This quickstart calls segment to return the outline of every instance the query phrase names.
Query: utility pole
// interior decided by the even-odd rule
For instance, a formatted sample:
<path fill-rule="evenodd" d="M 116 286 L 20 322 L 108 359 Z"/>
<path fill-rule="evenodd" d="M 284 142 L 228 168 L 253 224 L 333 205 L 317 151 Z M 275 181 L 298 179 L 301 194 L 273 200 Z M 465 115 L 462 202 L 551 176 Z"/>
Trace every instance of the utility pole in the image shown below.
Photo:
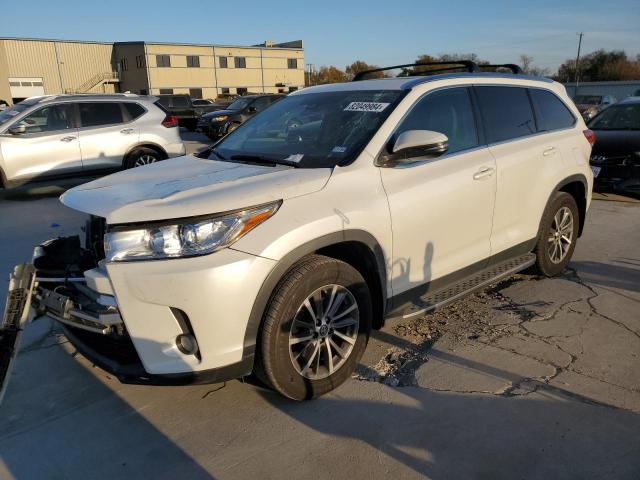
<path fill-rule="evenodd" d="M 576 60 L 575 65 L 575 83 L 574 98 L 577 94 L 579 85 L 579 63 L 581 47 L 581 44 L 583 36 L 583 32 L 581 32 L 577 34 L 579 37 L 579 41 Z"/>

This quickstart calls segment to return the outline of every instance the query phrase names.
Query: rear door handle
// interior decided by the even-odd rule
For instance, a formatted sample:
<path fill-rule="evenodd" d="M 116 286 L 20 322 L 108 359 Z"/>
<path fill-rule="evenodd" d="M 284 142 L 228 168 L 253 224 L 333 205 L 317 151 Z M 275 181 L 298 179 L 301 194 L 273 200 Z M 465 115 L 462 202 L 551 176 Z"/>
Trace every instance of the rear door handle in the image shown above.
<path fill-rule="evenodd" d="M 549 156 L 554 155 L 556 151 L 555 147 L 547 147 L 543 152 L 543 156 Z"/>
<path fill-rule="evenodd" d="M 125 128 L 127 129 L 122 129 L 120 132 L 123 134 L 129 134 L 134 133 L 134 129 L 132 128 Z"/>
<path fill-rule="evenodd" d="M 474 181 L 475 180 L 480 180 L 484 178 L 490 177 L 495 172 L 494 168 L 488 167 L 481 167 L 473 176 Z"/>
<path fill-rule="evenodd" d="M 60 141 L 65 142 L 67 143 L 77 139 L 77 137 L 73 136 L 65 136 L 60 139 Z"/>

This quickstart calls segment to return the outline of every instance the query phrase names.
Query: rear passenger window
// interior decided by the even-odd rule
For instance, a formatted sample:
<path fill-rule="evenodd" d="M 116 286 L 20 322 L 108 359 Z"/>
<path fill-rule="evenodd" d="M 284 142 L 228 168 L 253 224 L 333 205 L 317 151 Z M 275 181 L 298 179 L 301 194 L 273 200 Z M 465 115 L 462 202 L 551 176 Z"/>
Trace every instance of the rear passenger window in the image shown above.
<path fill-rule="evenodd" d="M 119 103 L 113 102 L 83 102 L 79 104 L 81 124 L 82 127 L 89 127 L 114 124 L 122 123 L 123 121 L 122 111 Z"/>
<path fill-rule="evenodd" d="M 548 91 L 539 89 L 529 89 L 534 106 L 538 127 L 538 131 L 550 131 L 572 127 L 576 120 L 570 111 L 561 100 L 552 93 Z"/>
<path fill-rule="evenodd" d="M 495 143 L 536 133 L 536 129 L 530 101 L 525 88 L 509 87 L 478 86 L 476 90 L 488 143 Z"/>
<path fill-rule="evenodd" d="M 134 120 L 136 119 L 145 113 L 145 109 L 140 105 L 136 103 L 123 103 L 124 106 L 129 116 L 128 121 Z"/>
<path fill-rule="evenodd" d="M 430 130 L 445 134 L 448 138 L 448 154 L 478 146 L 478 136 L 468 89 L 464 88 L 453 88 L 434 92 L 421 99 L 411 110 L 398 129 L 396 135 L 409 130 Z"/>

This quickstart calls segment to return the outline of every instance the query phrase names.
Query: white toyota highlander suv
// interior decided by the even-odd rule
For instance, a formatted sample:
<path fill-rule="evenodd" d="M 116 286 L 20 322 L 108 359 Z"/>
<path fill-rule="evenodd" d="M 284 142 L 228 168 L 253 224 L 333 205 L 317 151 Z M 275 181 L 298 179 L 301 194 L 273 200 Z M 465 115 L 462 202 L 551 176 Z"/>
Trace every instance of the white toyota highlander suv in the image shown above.
<path fill-rule="evenodd" d="M 471 62 L 462 62 L 463 72 L 367 80 L 305 88 L 272 105 L 213 146 L 205 158 L 185 156 L 111 175 L 67 191 L 60 200 L 69 207 L 91 214 L 83 248 L 78 236 L 51 240 L 35 249 L 34 263 L 15 268 L 4 329 L 25 324 L 30 302 L 36 315 L 48 315 L 61 323 L 70 341 L 90 360 L 127 383 L 172 384 L 219 381 L 254 374 L 286 397 L 299 400 L 315 397 L 336 388 L 352 374 L 365 349 L 371 330 L 380 327 L 386 319 L 422 315 L 468 292 L 528 267 L 547 277 L 560 273 L 569 261 L 583 227 L 592 189 L 592 174 L 588 162 L 594 137 L 561 85 L 548 79 L 508 73 L 482 72 Z"/>

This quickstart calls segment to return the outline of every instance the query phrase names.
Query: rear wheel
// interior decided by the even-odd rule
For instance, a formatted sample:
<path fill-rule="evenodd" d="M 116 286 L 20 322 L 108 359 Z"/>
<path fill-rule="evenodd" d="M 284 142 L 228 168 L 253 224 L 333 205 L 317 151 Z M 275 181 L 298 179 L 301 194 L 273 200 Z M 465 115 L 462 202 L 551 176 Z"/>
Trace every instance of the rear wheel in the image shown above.
<path fill-rule="evenodd" d="M 578 235 L 579 213 L 575 199 L 569 194 L 565 192 L 557 192 L 546 209 L 541 222 L 539 238 L 534 251 L 536 255 L 536 263 L 534 267 L 535 272 L 547 276 L 554 276 L 562 272 L 566 267 L 570 260 L 574 250 Z"/>
<path fill-rule="evenodd" d="M 314 255 L 300 262 L 287 273 L 276 288 L 265 314 L 258 346 L 256 373 L 263 381 L 282 394 L 297 401 L 317 397 L 332 390 L 344 382 L 352 374 L 366 347 L 371 328 L 372 311 L 370 293 L 365 281 L 358 271 L 346 263 L 332 258 Z"/>
<path fill-rule="evenodd" d="M 164 157 L 154 150 L 146 147 L 143 147 L 135 150 L 128 155 L 124 165 L 126 169 L 133 168 L 150 164 L 155 163 L 163 159 Z"/>

